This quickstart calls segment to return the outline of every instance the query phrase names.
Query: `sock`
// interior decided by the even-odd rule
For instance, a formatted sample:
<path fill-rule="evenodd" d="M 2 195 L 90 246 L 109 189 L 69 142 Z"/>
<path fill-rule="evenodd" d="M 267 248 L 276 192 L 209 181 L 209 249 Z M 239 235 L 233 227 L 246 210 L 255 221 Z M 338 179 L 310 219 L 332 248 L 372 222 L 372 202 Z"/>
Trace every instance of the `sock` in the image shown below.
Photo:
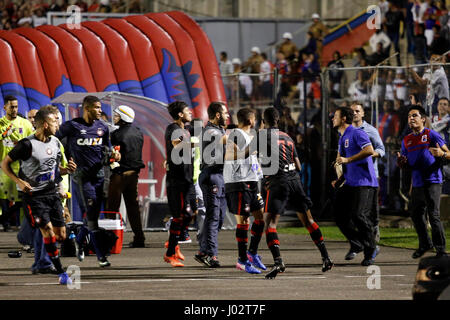
<path fill-rule="evenodd" d="M 58 272 L 58 274 L 64 273 L 65 271 L 63 270 L 61 262 L 59 256 L 59 252 L 56 245 L 56 239 L 54 236 L 52 237 L 43 238 L 46 251 L 50 258 L 53 264 Z"/>
<path fill-rule="evenodd" d="M 318 248 L 323 258 L 328 257 L 328 253 L 326 248 L 322 234 L 319 227 L 317 223 L 313 223 L 313 224 L 307 227 L 308 232 L 309 232 L 312 239 Z"/>
<path fill-rule="evenodd" d="M 257 252 L 258 247 L 264 231 L 264 220 L 257 220 L 255 219 L 252 225 L 251 230 L 251 238 L 250 242 L 249 251 L 252 254 L 256 254 Z"/>
<path fill-rule="evenodd" d="M 236 233 L 236 238 L 238 245 L 238 252 L 240 261 L 244 263 L 245 262 L 247 261 L 247 253 L 248 233 L 249 225 L 247 224 L 237 224 Z"/>
<path fill-rule="evenodd" d="M 280 243 L 278 239 L 276 228 L 268 228 L 266 232 L 266 241 L 269 248 L 272 254 L 274 260 L 275 260 L 281 256 L 279 247 Z"/>
<path fill-rule="evenodd" d="M 175 254 L 175 248 L 178 243 L 178 239 L 180 235 L 181 232 L 180 232 L 182 225 L 183 220 L 180 218 L 173 218 L 173 219 L 170 226 L 170 234 L 168 243 L 168 247 L 166 252 L 166 256 L 171 256 Z"/>

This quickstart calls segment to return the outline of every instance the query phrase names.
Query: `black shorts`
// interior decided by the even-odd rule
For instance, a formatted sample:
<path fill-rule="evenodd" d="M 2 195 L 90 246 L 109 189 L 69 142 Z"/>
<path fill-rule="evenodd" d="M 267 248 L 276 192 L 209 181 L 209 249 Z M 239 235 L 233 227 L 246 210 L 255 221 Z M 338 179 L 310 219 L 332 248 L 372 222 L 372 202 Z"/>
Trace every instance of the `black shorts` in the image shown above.
<path fill-rule="evenodd" d="M 33 227 L 44 228 L 50 221 L 54 227 L 64 227 L 65 223 L 63 215 L 63 209 L 60 195 L 56 194 L 29 197 L 24 195 L 23 199 L 23 203 L 25 216 Z"/>
<path fill-rule="evenodd" d="M 196 200 L 195 188 L 193 184 L 179 183 L 170 183 L 170 181 L 167 185 L 167 191 L 168 205 L 171 213 L 174 218 L 178 218 L 182 215 L 187 215 L 192 216 L 197 209 Z"/>
<path fill-rule="evenodd" d="M 245 191 L 235 191 L 226 193 L 227 206 L 230 212 L 236 215 L 250 216 L 251 212 L 257 211 L 264 208 L 264 200 L 259 192 L 255 191 L 243 190 Z"/>
<path fill-rule="evenodd" d="M 263 197 L 265 200 L 265 212 L 269 212 L 275 214 L 283 214 L 286 208 L 297 212 L 306 213 L 306 211 L 312 207 L 312 201 L 305 193 L 299 178 L 281 181 L 279 180 L 275 180 L 263 181 Z"/>

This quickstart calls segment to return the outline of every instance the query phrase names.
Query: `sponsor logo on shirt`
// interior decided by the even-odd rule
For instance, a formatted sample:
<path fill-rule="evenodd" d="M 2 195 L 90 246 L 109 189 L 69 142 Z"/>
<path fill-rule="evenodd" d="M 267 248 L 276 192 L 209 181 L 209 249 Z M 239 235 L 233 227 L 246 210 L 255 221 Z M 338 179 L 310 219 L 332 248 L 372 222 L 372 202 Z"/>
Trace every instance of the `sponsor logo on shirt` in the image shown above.
<path fill-rule="evenodd" d="M 344 143 L 345 148 L 348 148 L 349 146 L 349 139 L 346 139 Z"/>
<path fill-rule="evenodd" d="M 83 139 L 81 138 L 77 140 L 77 144 L 81 146 L 88 146 L 101 145 L 102 143 L 102 138 L 87 138 Z"/>
<path fill-rule="evenodd" d="M 81 131 L 80 129 L 80 134 L 84 134 L 83 135 L 87 133 L 88 132 L 84 129 L 82 129 Z"/>

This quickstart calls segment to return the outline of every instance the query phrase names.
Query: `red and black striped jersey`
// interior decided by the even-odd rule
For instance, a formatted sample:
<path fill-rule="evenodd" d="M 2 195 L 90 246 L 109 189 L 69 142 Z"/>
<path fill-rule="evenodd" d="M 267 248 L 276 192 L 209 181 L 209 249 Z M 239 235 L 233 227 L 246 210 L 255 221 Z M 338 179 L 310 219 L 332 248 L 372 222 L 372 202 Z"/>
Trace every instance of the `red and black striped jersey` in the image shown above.
<path fill-rule="evenodd" d="M 274 161 L 278 162 L 278 171 L 274 174 L 270 172 L 267 175 L 274 175 L 278 178 L 287 178 L 291 177 L 293 178 L 298 177 L 295 162 L 295 158 L 299 158 L 295 146 L 295 144 L 291 137 L 286 133 L 274 128 L 260 130 L 259 137 L 259 143 L 258 143 L 261 160 L 261 164 L 263 168 L 263 171 L 272 165 Z M 272 138 L 277 138 L 277 143 L 272 145 Z M 272 148 L 278 146 L 278 152 L 272 152 Z M 260 143 L 266 146 L 266 150 L 262 150 Z M 266 176 L 267 170 L 264 173 Z"/>

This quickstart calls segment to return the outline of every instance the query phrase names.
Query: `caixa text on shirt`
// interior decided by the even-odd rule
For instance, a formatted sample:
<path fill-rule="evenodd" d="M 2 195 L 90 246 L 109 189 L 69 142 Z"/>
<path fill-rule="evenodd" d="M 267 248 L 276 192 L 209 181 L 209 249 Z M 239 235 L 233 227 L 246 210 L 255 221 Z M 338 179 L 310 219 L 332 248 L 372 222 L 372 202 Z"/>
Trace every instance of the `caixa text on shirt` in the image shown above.
<path fill-rule="evenodd" d="M 79 138 L 81 139 L 77 139 L 77 144 L 81 146 L 85 145 L 86 146 L 101 145 L 102 143 L 102 138 Z"/>

